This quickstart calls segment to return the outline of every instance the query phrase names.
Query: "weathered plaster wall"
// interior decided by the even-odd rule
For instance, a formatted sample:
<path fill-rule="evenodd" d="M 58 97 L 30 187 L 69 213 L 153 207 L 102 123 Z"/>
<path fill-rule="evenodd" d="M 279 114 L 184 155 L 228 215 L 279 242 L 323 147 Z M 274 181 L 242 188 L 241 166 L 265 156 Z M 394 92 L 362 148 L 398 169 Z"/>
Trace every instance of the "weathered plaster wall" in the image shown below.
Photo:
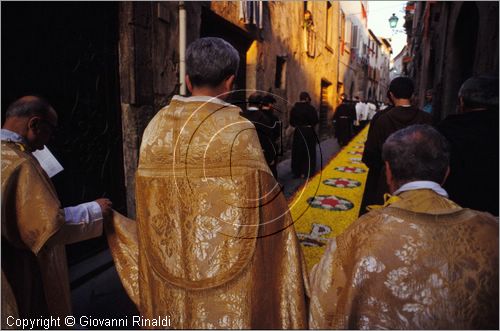
<path fill-rule="evenodd" d="M 264 19 L 262 32 L 251 25 L 245 25 L 239 18 L 239 3 L 231 1 L 219 1 L 215 2 L 185 2 L 187 14 L 187 44 L 199 38 L 203 7 L 209 7 L 215 13 L 248 33 L 249 37 L 255 40 L 247 55 L 247 86 L 276 94 L 280 116 L 285 126 L 283 131 L 286 135 L 284 140 L 286 149 L 290 149 L 291 133 L 288 129 L 289 112 L 301 91 L 308 91 L 312 98 L 312 103 L 319 112 L 321 85 L 322 80 L 329 82 L 327 123 L 330 124 L 334 109 L 337 104 L 339 13 L 339 2 L 332 2 L 333 15 L 329 26 L 332 31 L 333 45 L 328 49 L 325 44 L 327 7 L 326 2 L 309 2 L 308 9 L 312 12 L 316 34 L 316 50 L 314 58 L 307 55 L 303 2 L 264 2 L 263 15 Z M 135 217 L 135 173 L 137 166 L 139 149 L 143 131 L 156 112 L 168 103 L 171 97 L 178 92 L 178 6 L 179 2 L 122 2 L 119 9 L 120 29 L 120 88 L 121 92 L 124 162 L 127 191 L 128 213 L 130 217 Z M 282 88 L 275 88 L 276 60 L 278 56 L 286 58 L 286 80 Z"/>

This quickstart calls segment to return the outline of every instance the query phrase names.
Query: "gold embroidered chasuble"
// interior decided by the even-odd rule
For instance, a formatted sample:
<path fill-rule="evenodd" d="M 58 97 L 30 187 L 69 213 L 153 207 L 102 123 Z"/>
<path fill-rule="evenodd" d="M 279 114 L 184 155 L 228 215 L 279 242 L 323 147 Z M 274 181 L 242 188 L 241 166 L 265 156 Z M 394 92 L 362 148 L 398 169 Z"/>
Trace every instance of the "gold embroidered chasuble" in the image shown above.
<path fill-rule="evenodd" d="M 2 289 L 6 288 L 10 295 L 2 298 L 2 323 L 5 323 L 5 313 L 18 311 L 20 318 L 40 318 L 40 316 L 64 317 L 71 314 L 71 304 L 66 255 L 64 245 L 70 243 L 95 237 L 102 233 L 102 221 L 84 224 L 67 225 L 56 192 L 50 179 L 34 157 L 20 144 L 2 140 L 1 152 L 2 180 L 2 213 L 1 217 L 2 231 L 2 278 L 8 281 L 2 284 Z"/>
<path fill-rule="evenodd" d="M 311 298 L 309 322 L 311 328 L 320 329 L 498 329 L 498 221 L 490 214 L 462 208 L 431 190 L 415 190 L 400 193 L 400 200 L 383 209 L 372 211 L 356 221 L 341 235 L 330 242 L 321 261 L 311 270 Z"/>
<path fill-rule="evenodd" d="M 64 213 L 60 208 L 60 204 L 52 184 L 46 174 L 32 155 L 24 151 L 21 145 L 2 141 L 2 269 L 11 286 L 16 299 L 20 317 L 38 317 L 42 314 L 52 314 L 56 316 L 65 316 L 71 314 L 65 250 L 61 246 L 44 247 L 50 237 L 58 231 L 64 223 Z M 56 283 L 50 282 L 57 279 Z"/>
<path fill-rule="evenodd" d="M 266 164 L 254 126 L 239 115 L 240 109 L 214 98 L 202 97 L 174 97 L 170 105 L 159 111 L 144 132 L 136 181 L 137 225 L 116 213 L 107 229 L 108 239 L 118 272 L 125 288 L 143 316 L 148 318 L 170 315 L 172 328 L 307 328 L 306 294 L 307 278 L 299 244 L 285 198 Z"/>

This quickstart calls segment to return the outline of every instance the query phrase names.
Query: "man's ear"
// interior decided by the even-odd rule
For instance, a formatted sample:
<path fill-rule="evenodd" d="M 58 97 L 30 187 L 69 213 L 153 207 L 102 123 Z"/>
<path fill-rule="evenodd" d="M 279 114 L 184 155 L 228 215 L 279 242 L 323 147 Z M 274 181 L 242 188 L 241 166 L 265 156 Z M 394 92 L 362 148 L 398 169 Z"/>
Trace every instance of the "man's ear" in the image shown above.
<path fill-rule="evenodd" d="M 392 102 L 394 103 L 395 102 L 395 98 L 393 93 L 389 91 L 389 95 Z"/>
<path fill-rule="evenodd" d="M 385 166 L 386 182 L 388 187 L 390 191 L 390 193 L 392 193 L 396 190 L 393 175 L 388 161 L 386 161 L 384 162 Z"/>
<path fill-rule="evenodd" d="M 465 108 L 464 103 L 463 97 L 459 97 L 458 100 L 459 98 L 458 112 L 461 113 L 465 112 L 464 109 Z"/>
<path fill-rule="evenodd" d="M 28 121 L 28 128 L 31 130 L 36 132 L 39 128 L 40 122 L 40 118 L 35 116 L 33 117 L 31 117 Z"/>
<path fill-rule="evenodd" d="M 187 88 L 192 95 L 193 88 L 192 84 L 188 75 L 185 75 L 185 81 Z"/>
<path fill-rule="evenodd" d="M 233 88 L 233 84 L 235 79 L 235 75 L 232 75 L 227 78 L 226 79 L 223 83 L 224 85 L 224 89 L 227 91 L 225 92 L 230 92 Z"/>
<path fill-rule="evenodd" d="M 450 173 L 450 167 L 448 166 L 445 174 L 443 179 L 441 183 L 441 186 L 443 186 Z"/>
<path fill-rule="evenodd" d="M 392 172 L 390 168 L 389 162 L 388 161 L 384 161 L 385 167 L 386 177 L 387 181 L 392 180 Z"/>

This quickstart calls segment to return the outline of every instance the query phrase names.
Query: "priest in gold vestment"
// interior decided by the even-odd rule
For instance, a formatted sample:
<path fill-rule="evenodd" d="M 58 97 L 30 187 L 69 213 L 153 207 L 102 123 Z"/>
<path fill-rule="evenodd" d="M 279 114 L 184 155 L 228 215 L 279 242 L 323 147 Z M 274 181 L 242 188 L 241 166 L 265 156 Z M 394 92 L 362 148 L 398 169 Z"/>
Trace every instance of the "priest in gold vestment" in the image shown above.
<path fill-rule="evenodd" d="M 447 175 L 449 159 L 449 148 L 446 140 L 434 129 L 425 125 L 415 125 L 399 131 L 390 136 L 384 144 L 383 151 L 388 184 L 393 195 L 383 208 L 373 210 L 356 221 L 341 235 L 329 243 L 322 259 L 311 271 L 311 298 L 309 324 L 314 329 L 498 329 L 498 220 L 488 213 L 462 208 L 447 198 L 447 192 L 437 183 L 442 183 Z"/>
<path fill-rule="evenodd" d="M 120 278 L 129 295 L 145 318 L 171 317 L 171 328 L 307 328 L 306 292 L 307 278 L 299 244 L 285 198 L 267 165 L 253 124 L 239 115 L 241 109 L 223 101 L 231 89 L 239 61 L 238 53 L 230 44 L 219 38 L 202 38 L 191 44 L 187 51 L 187 85 L 192 97 L 174 96 L 169 105 L 159 111 L 149 124 L 143 135 L 136 181 L 137 224 L 116 214 L 107 230 L 108 240 Z"/>
<path fill-rule="evenodd" d="M 50 178 L 31 152 L 42 148 L 48 141 L 57 122 L 57 115 L 52 107 L 44 100 L 38 97 L 26 96 L 12 103 L 6 111 L 6 121 L 0 133 L 1 138 L 2 214 L 2 328 L 12 327 L 7 320 L 8 316 L 24 318 L 57 317 L 63 318 L 71 313 L 71 306 L 65 245 L 71 243 L 95 237 L 102 234 L 102 215 L 111 212 L 111 202 L 107 199 L 101 199 L 72 207 L 62 208 Z"/>

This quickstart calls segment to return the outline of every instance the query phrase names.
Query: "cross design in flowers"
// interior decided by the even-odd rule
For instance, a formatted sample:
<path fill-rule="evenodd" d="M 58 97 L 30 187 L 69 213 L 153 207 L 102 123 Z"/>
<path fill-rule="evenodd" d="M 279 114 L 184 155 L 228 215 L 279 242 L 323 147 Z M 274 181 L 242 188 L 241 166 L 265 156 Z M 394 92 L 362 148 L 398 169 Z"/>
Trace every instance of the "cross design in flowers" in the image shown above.
<path fill-rule="evenodd" d="M 332 231 L 330 227 L 326 225 L 318 223 L 312 223 L 312 228 L 310 233 L 296 233 L 302 245 L 310 247 L 319 247 L 323 246 L 327 243 L 328 239 L 323 237 L 328 234 Z"/>
<path fill-rule="evenodd" d="M 306 201 L 314 208 L 318 208 L 327 210 L 332 211 L 343 211 L 351 209 L 354 207 L 353 203 L 343 198 L 331 195 L 318 195 L 320 196 L 311 197 Z"/>
<path fill-rule="evenodd" d="M 344 178 L 329 178 L 322 182 L 326 185 L 332 186 L 340 188 L 353 188 L 361 186 L 361 182 L 352 179 Z"/>
<path fill-rule="evenodd" d="M 335 170 L 348 173 L 358 173 L 358 174 L 366 172 L 365 171 L 365 170 L 361 168 L 355 167 L 343 166 L 339 166 L 341 167 L 335 167 Z"/>
<path fill-rule="evenodd" d="M 350 182 L 344 179 L 338 179 L 334 181 L 334 184 L 337 185 L 341 185 L 346 186 L 350 184 Z"/>
<path fill-rule="evenodd" d="M 331 206 L 332 207 L 336 207 L 341 204 L 338 199 L 333 198 L 329 197 L 322 200 L 321 201 L 322 204 Z"/>

